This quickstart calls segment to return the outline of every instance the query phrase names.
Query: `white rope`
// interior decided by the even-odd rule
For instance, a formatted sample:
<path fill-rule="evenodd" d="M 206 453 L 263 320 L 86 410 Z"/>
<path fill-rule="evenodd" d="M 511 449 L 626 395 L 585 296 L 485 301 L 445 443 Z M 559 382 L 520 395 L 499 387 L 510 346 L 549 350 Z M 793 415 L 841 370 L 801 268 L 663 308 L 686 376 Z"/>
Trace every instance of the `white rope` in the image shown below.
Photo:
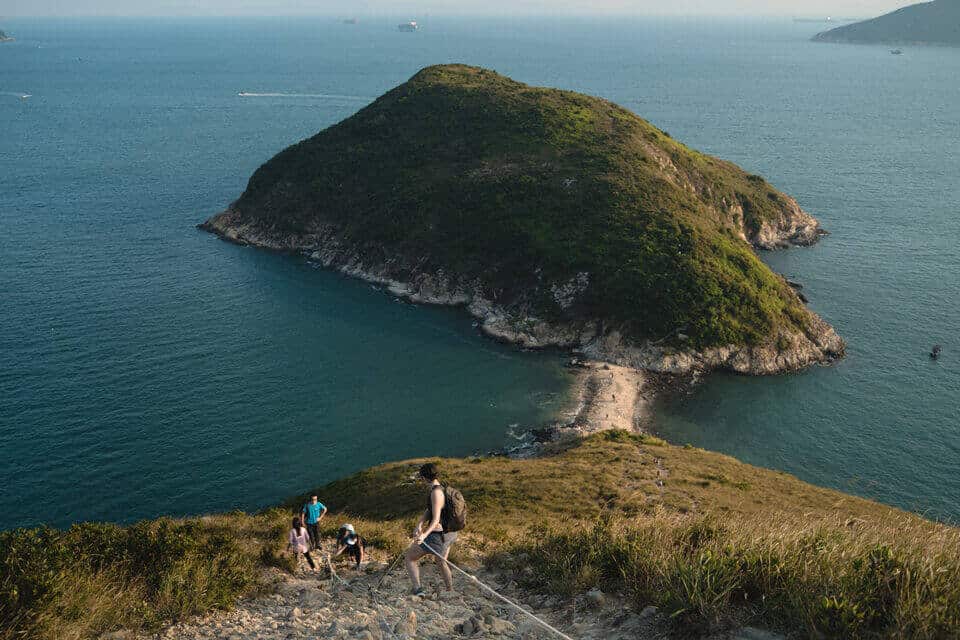
<path fill-rule="evenodd" d="M 476 577 L 463 570 L 453 563 L 445 559 L 434 549 L 428 543 L 422 542 L 423 546 L 438 558 L 446 563 L 468 578 L 474 581 L 481 587 L 485 589 L 507 604 L 529 617 L 547 629 L 565 640 L 574 640 L 574 639 L 560 631 L 510 599 L 485 584 Z"/>
<path fill-rule="evenodd" d="M 339 576 L 335 570 L 333 566 L 329 552 L 328 551 L 325 555 L 326 562 L 332 576 L 338 580 L 342 584 L 348 587 L 351 586 L 341 578 Z"/>

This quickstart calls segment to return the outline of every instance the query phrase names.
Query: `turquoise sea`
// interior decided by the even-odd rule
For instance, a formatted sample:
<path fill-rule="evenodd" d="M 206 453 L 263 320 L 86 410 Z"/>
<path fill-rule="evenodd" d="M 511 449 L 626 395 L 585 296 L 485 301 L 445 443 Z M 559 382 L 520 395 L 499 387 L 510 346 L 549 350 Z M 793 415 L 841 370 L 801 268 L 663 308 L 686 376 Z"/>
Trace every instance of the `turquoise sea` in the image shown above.
<path fill-rule="evenodd" d="M 808 43 L 818 26 L 781 20 L 521 19 L 421 18 L 422 32 L 397 33 L 398 16 L 363 19 L 353 26 L 332 18 L 10 20 L 1 26 L 18 38 L 0 49 L 0 528 L 90 519 L 125 521 L 158 515 L 260 507 L 370 464 L 409 456 L 481 452 L 510 443 L 511 425 L 538 425 L 556 411 L 567 383 L 559 354 L 522 353 L 484 340 L 463 312 L 405 305 L 371 286 L 315 269 L 300 259 L 228 245 L 193 228 L 239 195 L 253 170 L 280 149 L 338 121 L 428 64 L 457 61 L 487 66 L 527 82 L 584 91 L 620 102 L 696 148 L 740 163 L 793 195 L 832 232 L 818 247 L 763 254 L 772 267 L 802 281 L 813 306 L 849 340 L 849 357 L 838 365 L 777 378 L 710 377 L 691 393 L 660 407 L 656 427 L 667 439 L 731 453 L 742 459 L 946 519 L 960 520 L 960 330 L 960 154 L 960 49 L 908 48 L 898 57 L 885 48 Z M 934 363 L 925 355 L 934 342 L 945 345 L 942 359 Z"/>

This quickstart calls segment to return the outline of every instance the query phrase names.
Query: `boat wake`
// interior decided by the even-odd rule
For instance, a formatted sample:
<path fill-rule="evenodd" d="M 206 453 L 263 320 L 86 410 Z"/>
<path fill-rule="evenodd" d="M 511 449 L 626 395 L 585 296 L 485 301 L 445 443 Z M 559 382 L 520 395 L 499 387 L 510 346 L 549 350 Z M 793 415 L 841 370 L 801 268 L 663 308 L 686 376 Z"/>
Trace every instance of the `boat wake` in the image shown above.
<path fill-rule="evenodd" d="M 12 92 L 0 91 L 0 95 L 16 97 L 22 100 L 29 99 L 33 95 L 20 92 Z"/>
<path fill-rule="evenodd" d="M 331 94 L 288 93 L 278 92 L 239 92 L 237 96 L 247 98 L 269 97 L 292 98 L 304 98 L 319 99 L 342 100 L 362 102 L 369 102 L 374 99 L 370 97 L 349 95 Z"/>

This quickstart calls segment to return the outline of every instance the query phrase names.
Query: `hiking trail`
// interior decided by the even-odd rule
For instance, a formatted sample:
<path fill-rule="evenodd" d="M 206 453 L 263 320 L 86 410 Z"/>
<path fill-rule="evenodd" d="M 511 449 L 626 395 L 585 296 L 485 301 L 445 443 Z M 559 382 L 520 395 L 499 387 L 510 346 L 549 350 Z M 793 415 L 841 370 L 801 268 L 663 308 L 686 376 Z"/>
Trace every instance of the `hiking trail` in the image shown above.
<path fill-rule="evenodd" d="M 378 592 L 373 592 L 392 558 L 376 558 L 359 573 L 347 562 L 333 560 L 334 573 L 329 572 L 323 552 L 315 552 L 319 571 L 310 573 L 303 562 L 294 576 L 278 569 L 268 571 L 269 592 L 241 600 L 232 611 L 217 611 L 166 626 L 156 633 L 136 634 L 121 631 L 103 635 L 100 640 L 202 640 L 215 638 L 229 640 L 288 640 L 313 638 L 363 640 L 397 640 L 466 638 L 544 640 L 558 637 L 455 571 L 454 592 L 445 591 L 434 562 L 422 562 L 422 583 L 428 594 L 422 597 L 411 595 L 408 579 L 402 563 L 387 576 Z M 518 586 L 512 573 L 481 568 L 476 563 L 460 559 L 457 564 L 486 584 L 577 640 L 651 640 L 669 637 L 669 621 L 651 605 L 636 613 L 620 597 L 594 589 L 569 600 L 531 593 Z M 715 635 L 711 638 L 773 640 L 780 637 L 750 628 L 733 634 Z"/>

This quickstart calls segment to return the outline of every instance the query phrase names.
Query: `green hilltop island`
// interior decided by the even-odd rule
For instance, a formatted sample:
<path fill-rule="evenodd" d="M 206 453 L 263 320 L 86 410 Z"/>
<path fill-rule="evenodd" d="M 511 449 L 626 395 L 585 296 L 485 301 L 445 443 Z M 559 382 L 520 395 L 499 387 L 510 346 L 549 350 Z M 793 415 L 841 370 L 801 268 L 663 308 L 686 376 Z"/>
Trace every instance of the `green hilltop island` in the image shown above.
<path fill-rule="evenodd" d="M 690 149 L 635 114 L 607 100 L 561 90 L 528 86 L 486 69 L 461 65 L 429 66 L 349 118 L 279 153 L 255 172 L 243 194 L 230 207 L 199 226 L 231 241 L 282 251 L 303 252 L 330 268 L 386 286 L 393 293 L 416 302 L 466 306 L 487 335 L 528 348 L 555 347 L 574 350 L 590 359 L 666 373 L 721 369 L 748 374 L 775 374 L 842 357 L 845 343 L 826 322 L 807 309 L 790 283 L 770 270 L 753 251 L 814 243 L 825 231 L 796 201 L 733 164 Z"/>
<path fill-rule="evenodd" d="M 926 44 L 960 46 L 960 0 L 936 0 L 934 1 L 911 5 L 876 18 L 843 26 L 817 34 L 813 41 L 827 42 L 894 45 L 901 44 Z"/>

